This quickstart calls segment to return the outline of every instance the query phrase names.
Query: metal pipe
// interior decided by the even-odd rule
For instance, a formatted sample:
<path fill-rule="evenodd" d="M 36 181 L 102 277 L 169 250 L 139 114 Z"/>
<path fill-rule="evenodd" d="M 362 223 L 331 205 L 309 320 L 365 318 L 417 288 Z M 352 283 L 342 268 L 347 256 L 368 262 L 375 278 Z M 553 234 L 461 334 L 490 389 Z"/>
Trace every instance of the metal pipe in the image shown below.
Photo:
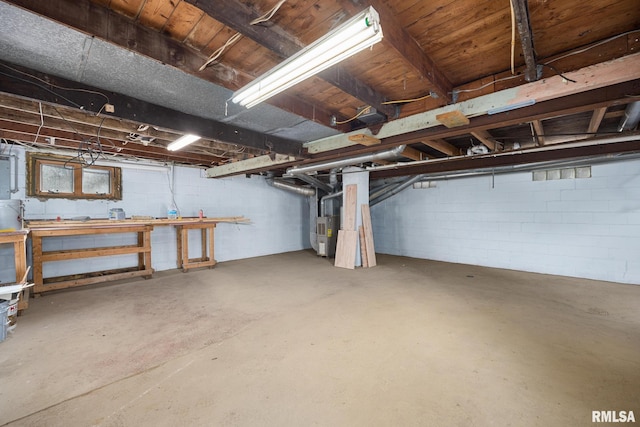
<path fill-rule="evenodd" d="M 299 174 L 301 175 L 295 175 L 295 178 L 299 179 L 306 182 L 316 188 L 325 191 L 326 193 L 330 193 L 332 191 L 332 187 L 328 184 L 327 184 L 316 178 L 315 177 L 303 174 Z"/>
<path fill-rule="evenodd" d="M 304 166 L 294 167 L 287 169 L 286 173 L 289 175 L 295 175 L 311 173 L 321 170 L 337 168 L 354 165 L 367 162 L 386 159 L 392 157 L 398 157 L 406 147 L 405 145 L 401 145 L 392 149 L 375 153 L 368 154 L 344 159 L 340 159 L 332 161 Z"/>
<path fill-rule="evenodd" d="M 320 207 L 321 215 L 322 217 L 326 216 L 325 201 L 328 199 L 335 198 L 341 196 L 342 196 L 343 192 L 342 190 L 335 193 L 326 195 L 321 198 L 320 203 Z"/>
<path fill-rule="evenodd" d="M 618 132 L 621 132 L 625 130 L 631 130 L 635 129 L 640 121 L 640 101 L 636 101 L 629 104 L 625 110 L 624 116 L 622 117 L 618 128 Z"/>
<path fill-rule="evenodd" d="M 13 157 L 14 161 L 14 186 L 10 189 L 11 193 L 15 193 L 19 191 L 18 178 L 18 156 L 14 154 L 11 154 L 10 157 Z"/>
<path fill-rule="evenodd" d="M 383 194 L 374 199 L 371 199 L 369 203 L 370 206 L 374 206 L 379 203 L 399 193 L 410 186 L 414 183 L 420 181 L 423 177 L 423 175 L 418 175 L 411 177 L 400 184 L 394 188 L 387 191 Z"/>
<path fill-rule="evenodd" d="M 268 183 L 267 184 L 273 187 L 288 191 L 302 196 L 309 196 L 307 197 L 315 196 L 316 190 L 312 188 L 304 187 L 293 184 L 283 181 L 277 181 L 272 178 L 274 177 L 268 177 L 264 180 Z"/>
<path fill-rule="evenodd" d="M 627 134 L 616 136 L 610 136 L 586 140 L 578 142 L 558 144 L 532 148 L 521 149 L 496 153 L 491 153 L 484 155 L 473 156 L 475 158 L 500 157 L 519 155 L 525 153 L 558 150 L 569 148 L 575 148 L 630 141 L 640 140 L 640 132 L 632 132 Z M 369 171 L 390 170 L 388 169 L 398 170 L 402 170 L 403 167 L 436 163 L 444 163 L 459 160 L 470 156 L 452 156 L 445 159 L 434 159 L 397 163 L 389 165 L 373 166 L 365 168 Z"/>

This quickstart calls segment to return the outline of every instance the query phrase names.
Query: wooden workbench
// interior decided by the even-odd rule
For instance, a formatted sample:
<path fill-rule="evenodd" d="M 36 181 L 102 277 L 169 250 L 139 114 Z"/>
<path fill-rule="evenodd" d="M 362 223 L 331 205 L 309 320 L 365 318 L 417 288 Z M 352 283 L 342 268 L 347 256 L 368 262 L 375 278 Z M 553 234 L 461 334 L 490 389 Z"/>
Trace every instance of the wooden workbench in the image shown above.
<path fill-rule="evenodd" d="M 20 283 L 23 279 L 27 271 L 26 252 L 25 244 L 29 230 L 21 230 L 5 232 L 0 232 L 0 244 L 14 244 L 15 273 L 16 277 L 16 283 Z M 18 303 L 18 310 L 23 310 L 28 307 L 29 297 L 29 288 L 25 288 L 23 291 Z"/>
<path fill-rule="evenodd" d="M 214 231 L 216 224 L 221 222 L 242 223 L 250 221 L 243 217 L 224 217 L 220 218 L 150 219 L 103 220 L 73 221 L 69 220 L 55 221 L 28 221 L 27 225 L 31 232 L 33 259 L 33 276 L 35 293 L 139 276 L 149 277 L 153 274 L 151 259 L 151 231 L 158 226 L 174 226 L 177 230 L 178 267 L 186 271 L 191 268 L 206 267 L 212 268 L 216 263 L 214 256 Z M 124 254 L 138 254 L 138 266 L 124 269 L 105 271 L 53 278 L 43 278 L 43 263 L 93 257 L 120 255 Z M 111 234 L 114 233 L 138 233 L 137 245 L 116 246 L 52 251 L 43 252 L 42 247 L 42 238 L 87 235 Z M 192 229 L 200 229 L 202 233 L 202 256 L 197 259 L 189 259 L 189 247 L 188 232 Z"/>

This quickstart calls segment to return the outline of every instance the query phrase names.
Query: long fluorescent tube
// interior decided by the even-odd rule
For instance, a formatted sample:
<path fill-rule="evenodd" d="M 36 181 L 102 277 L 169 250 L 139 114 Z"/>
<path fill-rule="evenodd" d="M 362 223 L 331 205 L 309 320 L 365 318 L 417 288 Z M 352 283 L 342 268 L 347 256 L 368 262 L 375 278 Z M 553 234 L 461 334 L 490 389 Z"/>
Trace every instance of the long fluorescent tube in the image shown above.
<path fill-rule="evenodd" d="M 186 134 L 172 142 L 167 146 L 167 150 L 171 151 L 175 151 L 180 149 L 200 139 L 201 137 L 196 135 L 190 134 Z"/>
<path fill-rule="evenodd" d="M 250 108 L 267 99 L 320 72 L 366 48 L 380 41 L 383 37 L 378 14 L 373 7 L 369 7 L 334 30 L 322 37 L 239 90 L 234 93 L 231 101 Z"/>

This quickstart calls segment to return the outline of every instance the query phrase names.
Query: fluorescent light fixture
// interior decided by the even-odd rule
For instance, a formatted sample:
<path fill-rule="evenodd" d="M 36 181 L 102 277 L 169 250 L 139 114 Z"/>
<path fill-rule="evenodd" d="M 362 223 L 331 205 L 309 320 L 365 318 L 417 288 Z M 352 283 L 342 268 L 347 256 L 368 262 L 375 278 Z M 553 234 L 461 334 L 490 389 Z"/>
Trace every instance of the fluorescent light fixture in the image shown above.
<path fill-rule="evenodd" d="M 329 33 L 314 42 L 244 87 L 235 92 L 232 98 L 232 102 L 250 108 L 271 97 L 320 72 L 368 47 L 380 41 L 383 37 L 378 14 L 373 7 L 369 7 Z"/>
<path fill-rule="evenodd" d="M 196 135 L 190 134 L 186 134 L 176 140 L 172 142 L 167 146 L 167 150 L 171 151 L 175 151 L 180 149 L 200 139 L 201 137 Z"/>

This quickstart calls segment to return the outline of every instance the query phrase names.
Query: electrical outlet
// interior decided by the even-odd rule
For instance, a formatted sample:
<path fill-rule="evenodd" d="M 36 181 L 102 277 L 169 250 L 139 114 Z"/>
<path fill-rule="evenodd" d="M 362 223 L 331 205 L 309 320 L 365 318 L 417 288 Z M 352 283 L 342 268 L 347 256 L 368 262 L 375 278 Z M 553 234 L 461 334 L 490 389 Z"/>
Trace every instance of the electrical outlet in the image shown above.
<path fill-rule="evenodd" d="M 112 104 L 107 103 L 104 108 L 106 112 L 110 113 L 114 113 L 115 111 L 115 106 Z"/>

